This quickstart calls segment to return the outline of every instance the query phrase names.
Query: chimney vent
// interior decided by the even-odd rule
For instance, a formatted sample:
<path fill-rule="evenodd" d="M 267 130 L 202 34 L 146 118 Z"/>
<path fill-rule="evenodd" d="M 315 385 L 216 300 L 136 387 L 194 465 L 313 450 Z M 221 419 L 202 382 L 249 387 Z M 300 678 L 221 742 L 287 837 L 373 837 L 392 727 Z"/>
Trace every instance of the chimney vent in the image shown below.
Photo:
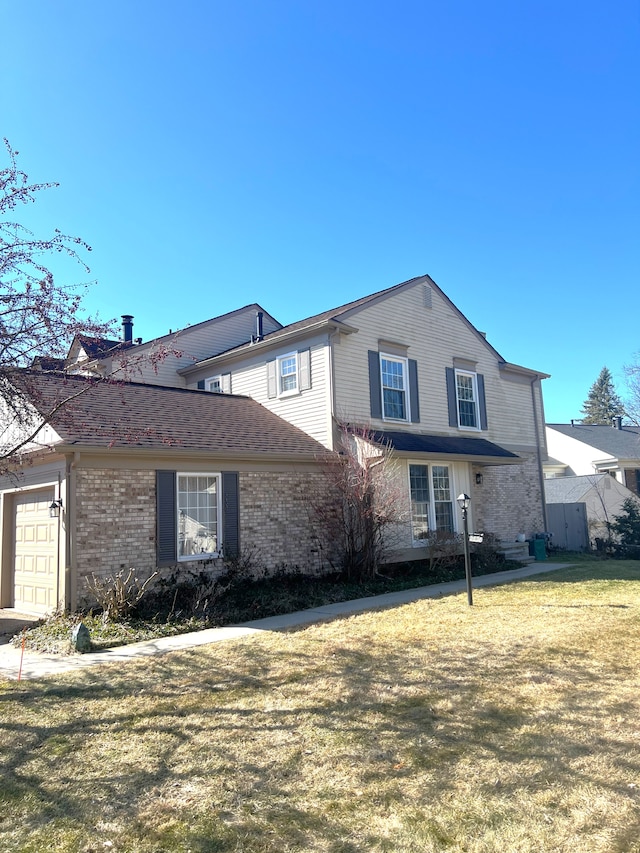
<path fill-rule="evenodd" d="M 622 430 L 622 417 L 620 416 L 616 416 L 613 420 L 613 425 L 614 429 L 621 430 Z"/>
<path fill-rule="evenodd" d="M 257 342 L 262 341 L 264 336 L 263 331 L 263 311 L 256 311 L 256 330 L 255 341 Z"/>
<path fill-rule="evenodd" d="M 126 345 L 131 345 L 133 341 L 133 315 L 122 315 L 122 342 Z"/>

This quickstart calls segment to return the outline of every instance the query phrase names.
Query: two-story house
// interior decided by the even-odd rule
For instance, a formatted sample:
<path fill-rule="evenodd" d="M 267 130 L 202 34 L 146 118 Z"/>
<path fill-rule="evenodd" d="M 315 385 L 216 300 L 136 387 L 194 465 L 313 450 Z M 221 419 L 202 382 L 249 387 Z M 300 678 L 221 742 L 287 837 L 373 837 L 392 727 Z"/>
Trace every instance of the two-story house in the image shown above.
<path fill-rule="evenodd" d="M 44 412 L 75 383 L 87 383 L 87 389 L 51 419 L 19 480 L 2 482 L 2 604 L 43 610 L 59 601 L 73 606 L 82 596 L 82 581 L 91 571 L 108 575 L 130 564 L 146 574 L 158 567 L 188 570 L 234 549 L 249 551 L 267 568 L 282 564 L 322 569 L 315 532 L 309 528 L 306 497 L 325 488 L 320 457 L 337 449 L 342 424 L 367 428 L 373 445 L 393 449 L 407 519 L 391 559 L 423 556 L 430 531 L 458 532 L 462 524 L 456 496 L 463 492 L 471 496 L 470 526 L 508 540 L 546 530 L 541 467 L 546 454 L 541 380 L 548 375 L 506 362 L 428 276 L 422 276 L 284 327 L 256 304 L 145 343 L 133 339 L 132 318 L 125 314 L 122 342 L 74 340 L 64 374 L 42 372 L 38 411 Z M 50 580 L 29 582 L 40 566 Z M 95 376 L 111 378 L 103 384 L 86 379 Z"/>

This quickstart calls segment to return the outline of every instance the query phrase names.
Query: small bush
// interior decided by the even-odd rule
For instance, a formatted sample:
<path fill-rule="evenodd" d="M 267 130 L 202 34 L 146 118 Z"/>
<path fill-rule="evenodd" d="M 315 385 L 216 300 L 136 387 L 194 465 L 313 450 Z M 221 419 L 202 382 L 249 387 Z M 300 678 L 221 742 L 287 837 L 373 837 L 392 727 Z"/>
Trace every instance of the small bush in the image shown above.
<path fill-rule="evenodd" d="M 146 592 L 148 587 L 158 574 L 156 571 L 142 582 L 131 567 L 125 575 L 124 569 L 113 576 L 101 578 L 92 573 L 91 579 L 87 579 L 87 588 L 95 599 L 101 611 L 104 621 L 116 621 L 128 617 L 135 609 Z"/>

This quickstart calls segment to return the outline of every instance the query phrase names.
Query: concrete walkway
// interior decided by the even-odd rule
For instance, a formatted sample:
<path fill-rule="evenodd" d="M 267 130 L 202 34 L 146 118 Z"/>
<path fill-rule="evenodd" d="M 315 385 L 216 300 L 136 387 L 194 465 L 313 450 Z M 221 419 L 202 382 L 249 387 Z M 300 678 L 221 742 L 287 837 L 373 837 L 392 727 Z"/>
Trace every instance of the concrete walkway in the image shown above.
<path fill-rule="evenodd" d="M 124 663 L 134 658 L 147 657 L 232 639 L 263 631 L 275 631 L 329 620 L 365 611 L 398 606 L 426 598 L 434 598 L 466 591 L 466 582 L 461 580 L 331 604 L 307 610 L 270 617 L 229 627 L 215 628 L 142 642 L 96 652 L 66 656 L 25 652 L 10 645 L 0 645 L 0 680 L 13 680 L 18 678 L 31 679 L 62 673 L 72 670 L 110 663 Z M 536 562 L 518 569 L 473 578 L 474 588 L 501 584 L 530 576 L 567 568 L 571 563 Z"/>

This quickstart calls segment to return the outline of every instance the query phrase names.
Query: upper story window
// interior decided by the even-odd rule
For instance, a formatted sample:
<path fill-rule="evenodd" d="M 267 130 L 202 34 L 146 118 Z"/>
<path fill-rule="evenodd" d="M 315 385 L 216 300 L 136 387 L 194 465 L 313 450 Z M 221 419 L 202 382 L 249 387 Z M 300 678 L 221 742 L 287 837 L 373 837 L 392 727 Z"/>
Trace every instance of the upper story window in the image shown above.
<path fill-rule="evenodd" d="M 420 422 L 419 411 L 417 362 L 405 356 L 370 350 L 368 354 L 369 364 L 369 384 L 371 417 L 386 420 Z"/>
<path fill-rule="evenodd" d="M 267 395 L 270 399 L 295 395 L 311 387 L 311 364 L 310 353 L 308 349 L 282 355 L 271 361 L 267 362 Z"/>
<path fill-rule="evenodd" d="M 290 393 L 294 393 L 298 391 L 298 353 L 293 353 L 284 356 L 278 359 L 279 393 L 281 395 Z"/>
<path fill-rule="evenodd" d="M 407 379 L 408 370 L 407 365 L 407 359 L 388 356 L 381 353 L 380 363 L 382 390 L 383 418 L 387 419 L 402 420 L 408 420 Z"/>
<path fill-rule="evenodd" d="M 446 367 L 446 384 L 448 405 L 449 427 L 465 430 L 484 430 L 488 429 L 484 376 L 470 369 Z"/>
<path fill-rule="evenodd" d="M 459 427 L 463 429 L 479 429 L 477 382 L 476 374 L 467 371 L 455 370 L 458 421 Z"/>
<path fill-rule="evenodd" d="M 198 389 L 214 393 L 231 393 L 231 374 L 227 373 L 209 377 L 198 382 Z"/>

